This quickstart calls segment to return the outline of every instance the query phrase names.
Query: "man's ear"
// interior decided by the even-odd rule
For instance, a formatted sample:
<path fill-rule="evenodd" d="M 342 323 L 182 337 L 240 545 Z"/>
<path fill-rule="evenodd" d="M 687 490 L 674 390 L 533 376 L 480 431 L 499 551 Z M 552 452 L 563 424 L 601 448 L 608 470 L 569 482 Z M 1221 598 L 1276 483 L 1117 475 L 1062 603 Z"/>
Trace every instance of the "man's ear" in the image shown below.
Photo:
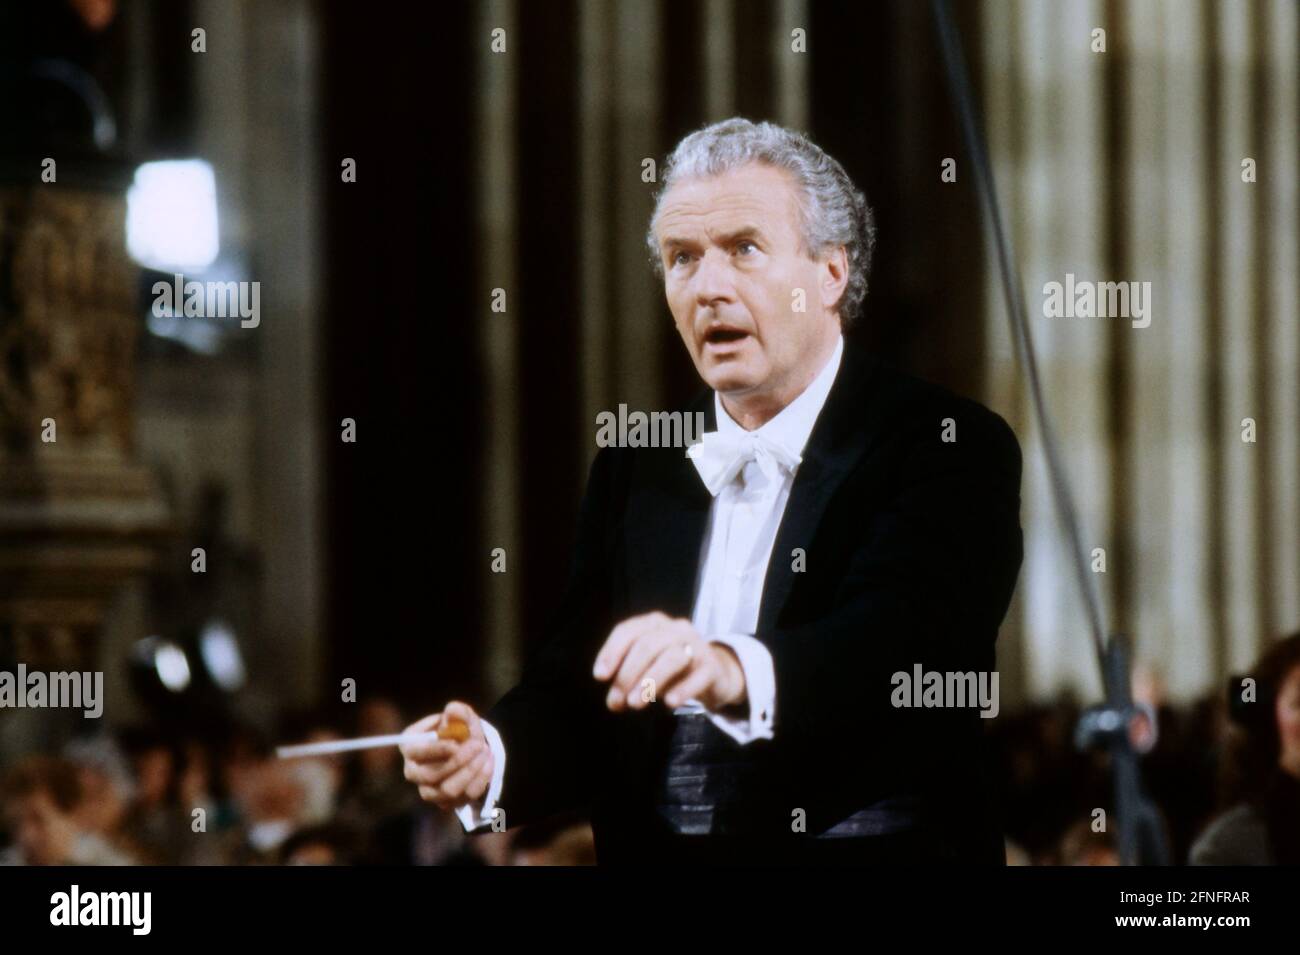
<path fill-rule="evenodd" d="M 819 288 L 823 307 L 828 311 L 834 309 L 841 300 L 847 286 L 849 272 L 847 250 L 842 245 L 825 254 L 819 264 Z"/>

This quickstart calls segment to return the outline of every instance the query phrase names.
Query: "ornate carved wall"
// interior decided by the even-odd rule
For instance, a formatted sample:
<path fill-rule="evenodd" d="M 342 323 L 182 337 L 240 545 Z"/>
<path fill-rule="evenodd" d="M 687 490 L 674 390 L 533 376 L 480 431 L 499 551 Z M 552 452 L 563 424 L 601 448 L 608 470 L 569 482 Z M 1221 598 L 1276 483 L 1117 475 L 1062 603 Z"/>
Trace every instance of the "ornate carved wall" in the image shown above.
<path fill-rule="evenodd" d="M 48 669 L 99 669 L 95 642 L 108 602 L 124 583 L 151 566 L 153 540 L 167 525 L 166 507 L 151 473 L 134 458 L 132 409 L 135 343 L 141 319 L 135 314 L 133 290 L 135 271 L 124 249 L 125 191 L 96 191 L 37 183 L 0 188 L 0 658 Z"/>

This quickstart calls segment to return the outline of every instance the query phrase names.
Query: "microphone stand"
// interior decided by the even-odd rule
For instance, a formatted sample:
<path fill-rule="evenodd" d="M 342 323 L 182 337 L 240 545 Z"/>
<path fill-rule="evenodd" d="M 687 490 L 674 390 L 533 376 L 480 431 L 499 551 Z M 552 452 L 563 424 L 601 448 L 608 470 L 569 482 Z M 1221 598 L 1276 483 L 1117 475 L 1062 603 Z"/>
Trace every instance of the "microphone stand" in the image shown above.
<path fill-rule="evenodd" d="M 1114 780 L 1115 813 L 1118 817 L 1118 844 L 1122 864 L 1168 864 L 1169 859 L 1159 812 L 1143 791 L 1138 754 L 1128 730 L 1138 712 L 1131 700 L 1128 653 L 1125 639 L 1118 635 L 1105 638 L 1101 609 L 1086 562 L 1073 496 L 1062 464 L 1044 399 L 1024 303 L 1022 286 L 1000 214 L 995 185 L 977 115 L 970 82 L 949 0 L 930 0 L 950 91 L 975 172 L 977 190 L 993 234 L 1012 334 L 1029 386 L 1031 403 L 1042 438 L 1053 501 L 1066 535 L 1078 586 L 1088 615 L 1094 650 L 1105 688 L 1105 703 L 1084 713 L 1075 734 L 1077 746 L 1109 749 Z"/>

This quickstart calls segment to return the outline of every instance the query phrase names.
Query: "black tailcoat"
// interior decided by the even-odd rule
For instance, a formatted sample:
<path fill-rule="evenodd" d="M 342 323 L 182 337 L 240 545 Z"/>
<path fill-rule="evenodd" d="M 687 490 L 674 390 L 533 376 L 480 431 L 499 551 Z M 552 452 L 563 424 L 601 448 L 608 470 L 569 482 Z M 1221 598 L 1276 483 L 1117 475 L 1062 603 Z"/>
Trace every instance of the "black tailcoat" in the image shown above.
<path fill-rule="evenodd" d="M 754 787 L 748 815 L 769 833 L 808 840 L 860 809 L 907 804 L 909 827 L 954 860 L 1002 861 L 1001 838 L 990 808 L 981 755 L 983 724 L 978 711 L 895 707 L 893 673 L 995 670 L 995 640 L 1023 560 L 1018 500 L 1022 461 L 1016 437 L 1002 419 L 980 405 L 886 366 L 846 341 L 841 367 L 803 453 L 766 574 L 756 635 L 772 653 L 776 685 L 775 739 L 748 743 L 746 757 L 762 764 L 768 784 Z M 560 811 L 590 811 L 601 863 L 645 863 L 665 837 L 654 806 L 674 717 L 662 704 L 612 714 L 604 704 L 607 686 L 591 677 L 596 653 L 617 621 L 654 610 L 690 619 L 711 498 L 682 448 L 604 448 L 595 457 L 582 507 L 569 587 L 547 637 L 528 662 L 521 682 L 484 715 L 501 733 L 507 756 L 500 803 L 512 828 Z M 712 391 L 704 393 L 687 411 L 703 411 L 710 431 L 715 427 Z M 802 813 L 807 832 L 791 835 L 792 820 Z M 796 572 L 795 548 L 804 551 L 804 568 Z"/>

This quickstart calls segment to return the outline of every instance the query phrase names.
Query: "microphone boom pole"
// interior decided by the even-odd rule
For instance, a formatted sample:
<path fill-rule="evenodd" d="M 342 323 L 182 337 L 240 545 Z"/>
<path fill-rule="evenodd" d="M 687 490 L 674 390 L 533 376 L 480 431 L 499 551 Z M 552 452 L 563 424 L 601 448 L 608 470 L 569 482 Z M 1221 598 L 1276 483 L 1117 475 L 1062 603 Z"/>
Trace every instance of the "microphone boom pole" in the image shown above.
<path fill-rule="evenodd" d="M 1123 864 L 1168 864 L 1168 853 L 1159 813 L 1143 793 L 1138 756 L 1128 730 L 1136 712 L 1130 696 L 1127 643 L 1119 634 L 1106 639 L 1100 602 L 1086 562 L 1073 495 L 1063 467 L 1044 396 L 1027 318 L 1020 277 L 999 209 L 995 184 L 977 115 L 959 35 L 952 14 L 950 0 L 930 0 L 948 83 L 974 170 L 977 191 L 992 232 L 1013 339 L 1028 383 L 1033 413 L 1040 432 L 1056 512 L 1065 532 L 1075 578 L 1088 618 L 1093 647 L 1105 691 L 1105 704 L 1086 713 L 1075 733 L 1078 746 L 1105 746 L 1111 753 L 1120 856 Z"/>

